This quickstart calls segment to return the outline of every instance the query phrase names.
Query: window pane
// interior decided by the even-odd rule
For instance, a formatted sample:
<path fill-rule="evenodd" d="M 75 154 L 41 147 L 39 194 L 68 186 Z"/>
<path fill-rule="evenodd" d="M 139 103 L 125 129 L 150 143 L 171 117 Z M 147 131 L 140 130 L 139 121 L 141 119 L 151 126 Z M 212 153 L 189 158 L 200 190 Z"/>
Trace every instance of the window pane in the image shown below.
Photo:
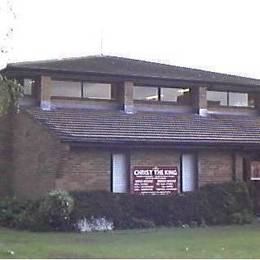
<path fill-rule="evenodd" d="M 83 85 L 83 97 L 87 98 L 102 99 L 111 99 L 111 84 L 101 83 L 94 83 L 84 82 Z"/>
<path fill-rule="evenodd" d="M 229 106 L 230 106 L 247 107 L 248 105 L 248 94 L 246 93 L 239 93 L 229 92 Z"/>
<path fill-rule="evenodd" d="M 227 105 L 227 92 L 213 91 L 207 91 L 207 100 L 209 105 L 228 106 Z"/>
<path fill-rule="evenodd" d="M 154 87 L 149 87 L 135 86 L 134 89 L 134 100 L 145 100 L 149 101 L 153 100 L 157 101 L 158 99 L 158 88 Z"/>
<path fill-rule="evenodd" d="M 24 90 L 23 88 L 24 92 L 24 95 L 32 95 L 32 86 L 34 81 L 31 79 L 24 79 L 24 84 L 23 84 L 24 86 Z"/>
<path fill-rule="evenodd" d="M 191 100 L 190 97 L 189 89 L 175 88 L 161 88 L 161 100 L 164 101 L 171 101 L 176 102 L 180 104 L 189 104 Z"/>
<path fill-rule="evenodd" d="M 51 96 L 71 97 L 81 97 L 81 82 L 71 81 L 52 81 Z"/>

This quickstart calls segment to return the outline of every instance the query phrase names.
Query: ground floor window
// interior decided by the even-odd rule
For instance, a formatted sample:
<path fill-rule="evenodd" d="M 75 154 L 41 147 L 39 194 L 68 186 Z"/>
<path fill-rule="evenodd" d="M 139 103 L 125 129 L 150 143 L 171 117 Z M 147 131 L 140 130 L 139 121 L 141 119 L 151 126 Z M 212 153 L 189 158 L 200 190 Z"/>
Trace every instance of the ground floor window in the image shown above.
<path fill-rule="evenodd" d="M 113 154 L 112 155 L 111 176 L 111 191 L 117 193 L 125 193 L 129 191 L 129 183 L 128 158 L 126 154 L 122 153 L 115 153 Z"/>
<path fill-rule="evenodd" d="M 186 153 L 188 154 L 182 154 L 181 159 L 181 191 L 184 192 L 193 191 L 196 189 L 197 185 L 197 158 L 196 154 L 190 153 Z"/>

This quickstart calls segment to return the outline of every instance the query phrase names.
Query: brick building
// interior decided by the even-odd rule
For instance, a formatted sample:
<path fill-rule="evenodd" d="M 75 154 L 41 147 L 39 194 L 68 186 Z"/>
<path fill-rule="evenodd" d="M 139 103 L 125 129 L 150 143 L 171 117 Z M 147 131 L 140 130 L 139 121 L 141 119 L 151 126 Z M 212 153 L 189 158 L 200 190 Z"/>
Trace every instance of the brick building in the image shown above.
<path fill-rule="evenodd" d="M 21 198 L 36 198 L 53 189 L 78 190 L 105 190 L 115 192 L 124 192 L 159 193 L 192 191 L 207 183 L 220 183 L 233 180 L 257 181 L 258 177 L 258 165 L 260 145 L 260 80 L 156 63 L 110 56 L 91 56 L 87 57 L 57 60 L 8 64 L 2 73 L 25 85 L 25 95 L 20 101 L 20 111 L 12 121 L 2 120 L 0 127 L 9 133 L 8 140 L 2 141 L 0 152 L 0 196 L 11 194 Z M 155 170 L 162 170 L 162 177 L 154 178 Z M 174 178 L 165 178 L 165 174 L 174 171 Z"/>

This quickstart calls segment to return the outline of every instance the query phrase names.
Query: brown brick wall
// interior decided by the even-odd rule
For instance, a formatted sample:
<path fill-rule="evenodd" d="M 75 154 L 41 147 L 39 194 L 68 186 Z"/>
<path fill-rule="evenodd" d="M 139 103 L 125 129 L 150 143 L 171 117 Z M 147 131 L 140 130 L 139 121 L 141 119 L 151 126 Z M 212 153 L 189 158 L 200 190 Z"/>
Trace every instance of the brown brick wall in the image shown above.
<path fill-rule="evenodd" d="M 20 113 L 17 117 L 16 126 L 14 134 L 14 142 L 13 161 L 14 167 L 12 188 L 15 195 L 21 198 L 37 198 L 41 196 L 52 189 L 79 190 L 91 191 L 92 190 L 110 190 L 111 152 L 109 149 L 93 148 L 70 148 L 66 145 L 61 143 L 43 127 L 37 123 L 26 114 Z M 219 183 L 232 180 L 233 174 L 233 167 L 237 166 L 238 175 L 242 175 L 240 167 L 242 167 L 241 158 L 237 155 L 237 160 L 234 164 L 232 152 L 222 151 L 210 151 L 205 150 L 198 152 L 198 174 L 199 186 L 211 183 Z M 130 168 L 134 166 L 177 166 L 180 173 L 180 163 L 181 151 L 172 149 L 132 149 L 130 152 Z"/>
<path fill-rule="evenodd" d="M 28 116 L 23 113 L 19 113 L 16 117 L 16 128 L 15 126 L 13 145 L 14 143 L 13 160 L 14 167 L 12 188 L 13 190 L 13 194 L 19 198 L 37 198 L 54 188 L 56 176 L 61 166 L 60 164 L 61 158 L 66 151 L 66 146 L 60 144 L 60 142 L 45 129 Z"/>
<path fill-rule="evenodd" d="M 9 117 L 2 117 L 0 120 L 0 197 L 4 197 L 10 194 L 10 177 L 12 170 L 12 125 Z"/>
<path fill-rule="evenodd" d="M 84 149 L 73 150 L 68 154 L 63 163 L 62 174 L 56 181 L 56 188 L 61 189 L 70 190 L 68 191 L 81 190 L 89 191 L 96 190 L 110 190 L 110 170 L 111 164 L 110 160 L 111 156 L 109 151 L 104 150 L 100 149 L 95 149 L 91 148 L 82 150 Z"/>
<path fill-rule="evenodd" d="M 219 151 L 205 151 L 207 150 L 199 152 L 198 157 L 198 174 L 199 186 L 202 186 L 211 183 L 219 183 L 231 181 L 233 176 L 233 159 L 232 154 L 231 152 Z"/>
<path fill-rule="evenodd" d="M 40 197 L 50 190 L 57 189 L 62 189 L 70 191 L 75 190 L 110 190 L 110 160 L 111 156 L 109 151 L 91 148 L 87 149 L 70 149 L 67 145 L 61 144 L 57 138 L 51 134 L 43 127 L 37 123 L 25 113 L 20 113 L 16 119 L 16 128 L 14 134 L 14 161 L 13 159 L 14 169 L 12 185 L 14 195 L 20 198 L 36 198 Z"/>
<path fill-rule="evenodd" d="M 133 167 L 136 166 L 177 166 L 179 174 L 180 174 L 180 156 L 181 156 L 180 152 L 173 150 L 135 150 L 131 152 L 130 159 L 130 168 L 131 174 L 133 171 Z M 178 180 L 178 185 L 180 185 L 180 183 Z"/>
<path fill-rule="evenodd" d="M 177 166 L 180 171 L 180 152 L 179 152 L 172 150 L 152 150 L 154 151 L 148 150 L 135 150 L 137 151 L 132 151 L 131 154 L 130 159 L 131 167 L 136 166 L 148 166 L 152 165 L 157 166 Z"/>

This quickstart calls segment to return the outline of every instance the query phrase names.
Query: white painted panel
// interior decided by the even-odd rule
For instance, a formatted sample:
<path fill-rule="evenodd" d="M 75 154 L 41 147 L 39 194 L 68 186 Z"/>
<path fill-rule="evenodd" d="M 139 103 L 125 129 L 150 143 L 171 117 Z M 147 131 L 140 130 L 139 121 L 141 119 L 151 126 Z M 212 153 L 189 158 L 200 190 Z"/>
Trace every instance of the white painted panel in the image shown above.
<path fill-rule="evenodd" d="M 182 159 L 182 188 L 183 192 L 192 191 L 194 191 L 196 187 L 196 176 L 197 172 L 196 165 L 196 156 L 193 154 L 183 154 Z"/>
<path fill-rule="evenodd" d="M 113 183 L 112 184 L 113 188 L 113 192 L 120 193 L 128 192 L 128 180 L 129 176 L 128 175 L 128 171 L 127 158 L 125 154 L 117 153 L 119 154 L 113 154 L 113 166 L 112 164 L 113 170 L 113 174 L 112 179 Z"/>

